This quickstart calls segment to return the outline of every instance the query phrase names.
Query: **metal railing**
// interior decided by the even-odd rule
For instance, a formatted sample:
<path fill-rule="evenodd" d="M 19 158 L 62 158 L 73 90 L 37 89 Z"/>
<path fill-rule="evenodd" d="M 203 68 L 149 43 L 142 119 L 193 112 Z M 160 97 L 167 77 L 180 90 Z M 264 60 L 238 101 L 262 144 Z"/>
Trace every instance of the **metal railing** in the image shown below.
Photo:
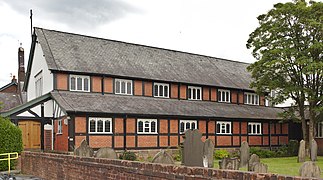
<path fill-rule="evenodd" d="M 12 152 L 14 153 L 6 153 L 0 154 L 0 161 L 6 161 L 7 159 L 8 163 L 8 173 L 10 176 L 10 161 L 16 159 L 18 159 L 18 153 L 16 152 Z"/>

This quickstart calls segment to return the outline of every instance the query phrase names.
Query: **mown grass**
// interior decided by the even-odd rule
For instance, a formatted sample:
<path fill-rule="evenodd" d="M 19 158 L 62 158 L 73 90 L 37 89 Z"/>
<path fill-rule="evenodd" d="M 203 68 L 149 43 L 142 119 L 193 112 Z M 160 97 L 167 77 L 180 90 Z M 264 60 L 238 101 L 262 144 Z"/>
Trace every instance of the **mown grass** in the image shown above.
<path fill-rule="evenodd" d="M 299 169 L 302 165 L 304 163 L 298 163 L 297 161 L 297 157 L 281 157 L 279 158 L 261 158 L 261 162 L 268 165 L 268 172 L 271 173 L 284 175 L 293 176 L 299 176 Z M 316 164 L 323 170 L 323 156 L 319 157 L 318 156 L 318 161 L 316 161 Z M 214 165 L 214 167 L 218 169 L 219 167 L 219 160 L 215 160 Z M 240 169 L 240 170 L 245 171 L 247 171 L 247 168 L 245 167 L 241 168 Z M 323 172 L 321 173 L 321 177 L 323 177 Z M 310 159 L 306 159 L 306 161 L 310 161 Z"/>

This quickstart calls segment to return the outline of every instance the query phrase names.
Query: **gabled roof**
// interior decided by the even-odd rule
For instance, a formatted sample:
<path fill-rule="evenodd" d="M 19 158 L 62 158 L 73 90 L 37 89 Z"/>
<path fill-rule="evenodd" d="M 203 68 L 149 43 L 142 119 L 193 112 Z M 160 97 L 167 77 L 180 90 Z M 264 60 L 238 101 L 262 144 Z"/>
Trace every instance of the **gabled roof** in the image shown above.
<path fill-rule="evenodd" d="M 16 81 L 13 81 L 11 82 L 6 85 L 2 87 L 0 87 L 0 92 L 12 86 L 18 86 L 18 85 Z"/>
<path fill-rule="evenodd" d="M 62 91 L 55 91 L 50 93 L 54 100 L 68 113 L 108 113 L 116 115 L 119 114 L 138 115 L 153 116 L 151 117 L 162 116 L 191 117 L 212 118 L 228 118 L 232 120 L 237 119 L 253 119 L 278 120 L 283 119 L 276 114 L 283 112 L 283 109 L 279 108 L 265 107 L 261 106 L 241 105 L 225 103 L 200 101 L 195 101 L 171 99 L 155 98 L 139 96 L 132 96 L 109 94 L 89 93 Z"/>
<path fill-rule="evenodd" d="M 238 89 L 253 90 L 249 87 L 251 80 L 251 75 L 247 72 L 246 67 L 250 64 L 200 55 L 164 49 L 129 43 L 75 34 L 39 28 L 35 28 L 35 32 L 37 39 L 41 46 L 49 69 L 55 71 L 62 71 L 76 73 L 87 73 L 109 75 L 123 77 L 130 77 L 144 79 L 148 79 L 160 81 L 179 82 L 192 84 L 205 85 Z"/>
<path fill-rule="evenodd" d="M 3 112 L 5 112 L 17 106 L 22 104 L 21 99 L 17 93 L 8 93 L 0 92 L 0 113 Z"/>

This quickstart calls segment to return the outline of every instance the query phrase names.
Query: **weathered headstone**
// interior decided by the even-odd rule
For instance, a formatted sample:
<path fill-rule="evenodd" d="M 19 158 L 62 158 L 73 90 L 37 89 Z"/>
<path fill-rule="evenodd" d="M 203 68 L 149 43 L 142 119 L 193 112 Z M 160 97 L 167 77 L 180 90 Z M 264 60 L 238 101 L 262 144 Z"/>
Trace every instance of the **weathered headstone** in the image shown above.
<path fill-rule="evenodd" d="M 239 159 L 237 158 L 223 158 L 223 159 L 219 161 L 219 168 L 222 169 L 235 170 L 239 170 Z"/>
<path fill-rule="evenodd" d="M 248 162 L 248 171 L 252 171 L 253 167 L 254 164 L 255 166 L 255 163 L 260 163 L 260 159 L 258 155 L 254 154 L 253 153 L 250 157 L 249 161 Z"/>
<path fill-rule="evenodd" d="M 298 158 L 298 162 L 305 162 L 306 153 L 305 148 L 305 141 L 303 140 L 301 140 L 299 144 Z"/>
<path fill-rule="evenodd" d="M 311 161 L 317 161 L 317 155 L 318 147 L 317 142 L 313 139 L 311 143 L 310 151 L 310 155 Z"/>
<path fill-rule="evenodd" d="M 248 171 L 252 171 L 258 173 L 267 173 L 268 171 L 268 166 L 266 164 L 259 162 L 255 162 L 251 165 L 251 169 Z"/>
<path fill-rule="evenodd" d="M 77 148 L 74 150 L 74 155 L 80 156 L 91 157 L 92 157 L 94 152 L 92 148 L 88 146 L 87 141 L 84 139 L 81 143 L 81 145 Z"/>
<path fill-rule="evenodd" d="M 306 163 L 305 161 L 301 167 L 300 167 L 299 171 L 299 175 L 303 177 L 308 177 L 319 178 L 320 176 L 321 171 L 319 166 L 314 163 L 316 162 L 308 161 Z"/>
<path fill-rule="evenodd" d="M 192 130 L 189 130 L 185 131 L 185 136 L 183 144 L 182 159 L 182 163 L 186 166 L 196 166 L 203 167 L 203 150 L 204 144 L 201 140 L 202 134 L 196 129 Z"/>
<path fill-rule="evenodd" d="M 171 155 L 168 154 L 165 150 L 161 150 L 161 151 L 157 153 L 154 157 L 152 161 L 152 163 L 168 164 L 174 164 L 174 161 Z"/>
<path fill-rule="evenodd" d="M 245 141 L 244 140 L 241 144 L 240 151 L 240 167 L 243 167 L 247 165 L 249 160 L 250 153 L 250 149 L 248 143 Z"/>
<path fill-rule="evenodd" d="M 210 139 L 206 139 L 205 143 L 204 141 L 203 156 L 204 154 L 203 159 L 203 166 L 206 167 L 213 168 L 214 164 L 214 155 L 213 157 L 214 149 L 214 144 L 212 140 Z"/>
<path fill-rule="evenodd" d="M 116 159 L 118 158 L 116 153 L 112 148 L 104 147 L 105 148 L 100 148 L 97 152 L 95 156 L 95 157 L 100 158 Z"/>

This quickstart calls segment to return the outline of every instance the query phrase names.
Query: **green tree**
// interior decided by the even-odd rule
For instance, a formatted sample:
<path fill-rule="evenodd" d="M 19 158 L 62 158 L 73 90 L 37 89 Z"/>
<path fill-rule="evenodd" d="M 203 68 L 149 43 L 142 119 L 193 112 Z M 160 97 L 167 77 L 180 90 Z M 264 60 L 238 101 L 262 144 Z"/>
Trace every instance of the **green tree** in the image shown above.
<path fill-rule="evenodd" d="M 259 26 L 255 31 L 250 34 L 247 44 L 247 49 L 252 49 L 253 55 L 257 61 L 249 66 L 248 69 L 252 74 L 254 80 L 250 86 L 256 88 L 258 92 L 268 92 L 275 89 L 277 96 L 268 98 L 274 103 L 280 103 L 290 98 L 294 100 L 296 108 L 299 114 L 302 125 L 302 131 L 304 140 L 310 143 L 315 134 L 315 124 L 319 119 L 319 115 L 323 110 L 323 62 L 322 58 L 323 46 L 322 42 L 323 28 L 323 3 L 319 2 L 300 0 L 295 0 L 292 2 L 275 4 L 273 8 L 268 13 L 258 16 Z M 307 107 L 310 115 L 309 124 L 309 133 L 307 134 L 306 128 L 305 111 Z"/>

